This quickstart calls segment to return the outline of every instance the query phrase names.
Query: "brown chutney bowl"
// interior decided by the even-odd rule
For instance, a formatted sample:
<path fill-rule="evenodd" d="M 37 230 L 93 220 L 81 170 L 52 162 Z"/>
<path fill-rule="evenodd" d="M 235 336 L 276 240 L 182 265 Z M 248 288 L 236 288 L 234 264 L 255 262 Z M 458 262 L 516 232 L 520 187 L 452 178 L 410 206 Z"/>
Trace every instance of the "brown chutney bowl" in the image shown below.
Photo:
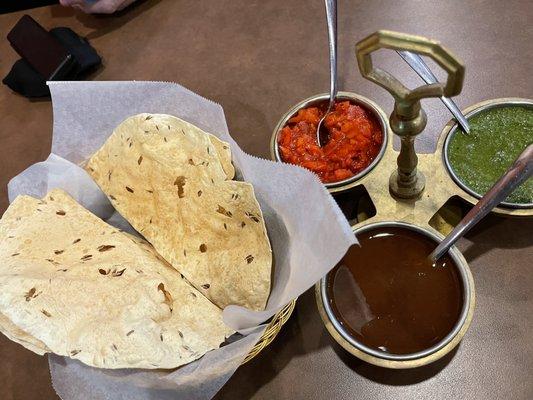
<path fill-rule="evenodd" d="M 333 194 L 347 191 L 357 186 L 359 180 L 369 173 L 381 160 L 387 147 L 391 146 L 392 136 L 389 131 L 388 117 L 384 112 L 376 103 L 365 97 L 351 92 L 341 92 L 337 94 L 336 101 L 346 101 L 346 100 L 363 108 L 370 112 L 379 124 L 383 134 L 383 143 L 379 152 L 375 159 L 364 169 L 355 175 L 343 180 L 324 184 L 329 192 Z M 282 117 L 276 125 L 273 131 L 270 144 L 271 156 L 272 160 L 282 162 L 283 161 L 279 152 L 278 141 L 278 135 L 282 128 L 288 123 L 289 119 L 296 115 L 300 109 L 319 105 L 328 101 L 329 97 L 329 93 L 322 93 L 310 97 L 300 102 L 289 109 Z"/>
<path fill-rule="evenodd" d="M 332 309 L 327 291 L 327 285 L 330 274 L 321 279 L 315 286 L 316 299 L 319 313 L 328 331 L 335 341 L 351 354 L 364 361 L 377 366 L 394 369 L 403 369 L 419 367 L 436 361 L 452 351 L 459 343 L 464 336 L 470 325 L 475 307 L 475 296 L 474 281 L 466 260 L 457 248 L 453 245 L 448 254 L 455 263 L 461 283 L 463 296 L 461 312 L 453 328 L 442 340 L 426 349 L 415 353 L 405 354 L 393 354 L 371 348 L 354 338 L 338 319 Z M 353 228 L 355 234 L 386 227 L 396 227 L 411 230 L 432 240 L 436 245 L 445 238 L 440 234 L 410 223 L 395 221 L 381 221 Z"/>

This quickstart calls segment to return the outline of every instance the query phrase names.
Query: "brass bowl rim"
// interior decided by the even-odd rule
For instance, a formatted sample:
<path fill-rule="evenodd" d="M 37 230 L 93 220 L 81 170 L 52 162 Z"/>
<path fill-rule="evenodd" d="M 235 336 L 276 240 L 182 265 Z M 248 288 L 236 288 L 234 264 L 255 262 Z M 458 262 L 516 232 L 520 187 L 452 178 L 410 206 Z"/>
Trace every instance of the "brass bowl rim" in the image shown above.
<path fill-rule="evenodd" d="M 458 123 L 452 118 L 446 125 L 442 133 L 444 138 L 442 154 L 443 162 L 448 173 L 456 185 L 473 197 L 478 200 L 483 196 L 472 189 L 463 182 L 457 175 L 450 164 L 448 152 L 451 140 L 458 131 Z M 498 98 L 474 104 L 463 111 L 464 114 L 467 119 L 487 110 L 509 106 L 523 106 L 533 109 L 533 100 L 524 98 Z M 533 210 L 533 203 L 519 203 L 501 202 L 498 207 L 513 210 Z"/>
<path fill-rule="evenodd" d="M 328 183 L 323 183 L 331 193 L 337 193 L 354 187 L 356 182 L 364 177 L 376 167 L 383 157 L 390 141 L 388 118 L 384 111 L 373 101 L 363 96 L 353 92 L 339 91 L 336 98 L 342 100 L 349 100 L 354 103 L 360 105 L 371 112 L 378 121 L 380 125 L 383 135 L 383 142 L 378 154 L 372 162 L 364 169 L 355 175 L 340 181 Z M 292 117 L 301 109 L 329 99 L 329 93 L 321 93 L 306 98 L 290 108 L 280 119 L 273 130 L 270 143 L 271 157 L 274 161 L 283 162 L 280 155 L 277 142 L 279 133 L 291 117 Z"/>
<path fill-rule="evenodd" d="M 433 346 L 420 352 L 401 355 L 388 353 L 370 348 L 356 340 L 341 325 L 331 310 L 326 290 L 327 275 L 318 282 L 315 289 L 319 311 L 328 331 L 339 344 L 351 353 L 360 358 L 375 365 L 392 368 L 410 368 L 424 365 L 437 360 L 453 349 L 463 337 L 470 324 L 475 304 L 475 296 L 473 278 L 465 258 L 454 245 L 449 253 L 456 265 L 460 276 L 463 289 L 463 304 L 459 318 L 452 329 L 443 339 Z M 382 227 L 399 227 L 412 230 L 429 238 L 438 243 L 444 238 L 440 233 L 409 223 L 401 221 L 381 221 L 353 228 L 354 234 Z"/>

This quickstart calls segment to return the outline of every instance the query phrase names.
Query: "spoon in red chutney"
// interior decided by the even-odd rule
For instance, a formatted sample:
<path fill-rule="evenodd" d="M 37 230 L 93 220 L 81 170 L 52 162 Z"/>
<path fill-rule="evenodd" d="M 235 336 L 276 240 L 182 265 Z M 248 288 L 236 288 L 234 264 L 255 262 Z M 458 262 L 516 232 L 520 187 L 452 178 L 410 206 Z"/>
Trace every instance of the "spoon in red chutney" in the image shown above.
<path fill-rule="evenodd" d="M 491 211 L 495 207 L 505 200 L 510 193 L 533 175 L 533 144 L 530 144 L 520 155 L 506 172 L 478 202 L 446 237 L 429 256 L 430 261 L 434 262 L 439 259 L 442 255 L 446 254 L 451 246 L 468 231 Z"/>
<path fill-rule="evenodd" d="M 324 115 L 320 120 L 317 127 L 317 141 L 319 148 L 326 144 L 329 138 L 329 132 L 324 124 L 325 119 L 330 112 L 332 111 L 337 93 L 337 0 L 325 0 L 326 15 L 328 30 L 329 53 L 330 69 L 330 94 L 328 107 Z"/>

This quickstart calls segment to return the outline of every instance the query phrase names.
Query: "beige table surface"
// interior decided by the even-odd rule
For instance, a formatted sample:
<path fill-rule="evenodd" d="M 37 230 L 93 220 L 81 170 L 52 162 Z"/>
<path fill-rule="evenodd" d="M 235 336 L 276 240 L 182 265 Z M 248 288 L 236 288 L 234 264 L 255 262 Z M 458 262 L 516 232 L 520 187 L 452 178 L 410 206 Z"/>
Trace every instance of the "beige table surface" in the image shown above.
<path fill-rule="evenodd" d="M 35 9 L 27 12 L 47 28 L 67 26 L 88 37 L 104 59 L 104 66 L 91 77 L 95 80 L 152 80 L 175 81 L 223 105 L 232 135 L 247 152 L 268 158 L 268 144 L 272 128 L 283 113 L 298 100 L 328 89 L 328 65 L 323 6 L 320 0 L 221 1 L 155 0 L 146 2 L 122 15 L 109 17 L 88 16 L 57 6 Z M 320 321 L 311 291 L 301 297 L 295 313 L 274 343 L 254 360 L 239 370 L 216 397 L 221 399 L 533 399 L 533 220 L 506 219 L 490 216 L 459 244 L 471 266 L 477 289 L 477 307 L 472 326 L 457 351 L 438 363 L 417 370 L 391 371 L 370 366 L 352 358 L 334 344 Z M 339 1 L 339 61 L 340 87 L 371 97 L 389 113 L 393 102 L 386 92 L 360 77 L 354 61 L 354 43 L 379 28 L 426 35 L 440 40 L 463 59 L 468 68 L 463 92 L 456 100 L 461 107 L 494 97 L 533 97 L 531 70 L 533 63 L 533 3 L 527 0 L 497 1 L 428 0 L 424 1 Z M 49 154 L 52 122 L 50 101 L 30 101 L 0 86 L 0 213 L 7 207 L 6 184 L 11 177 Z M 47 361 L 0 336 L 0 400 L 57 399 L 50 383 Z M 433 151 L 438 134 L 450 116 L 437 100 L 423 101 L 429 120 L 427 130 L 416 142 L 420 151 Z M 23 13 L 0 15 L 0 75 L 4 76 L 17 57 L 4 37 Z M 395 54 L 387 53 L 377 57 L 390 71 L 400 71 L 411 86 L 419 82 Z"/>

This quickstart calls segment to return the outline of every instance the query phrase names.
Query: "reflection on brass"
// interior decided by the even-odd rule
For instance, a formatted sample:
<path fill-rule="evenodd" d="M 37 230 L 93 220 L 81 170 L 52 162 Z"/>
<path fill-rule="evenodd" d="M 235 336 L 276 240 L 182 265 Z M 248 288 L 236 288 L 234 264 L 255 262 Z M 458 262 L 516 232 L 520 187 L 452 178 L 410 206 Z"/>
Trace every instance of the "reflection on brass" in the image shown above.
<path fill-rule="evenodd" d="M 460 204 L 461 200 L 457 197 L 453 197 L 445 203 L 432 217 L 429 221 L 429 225 L 441 233 L 446 236 L 452 231 L 455 226 L 459 223 L 466 213 L 462 204 Z"/>
<path fill-rule="evenodd" d="M 401 148 L 397 160 L 397 170 L 392 173 L 389 180 L 389 186 L 392 193 L 396 196 L 403 199 L 415 199 L 421 195 L 426 185 L 426 175 L 417 168 L 419 160 L 414 148 L 415 137 L 423 131 L 426 125 L 426 115 L 421 107 L 420 100 L 429 97 L 454 96 L 460 93 L 462 86 L 464 74 L 464 66 L 454 55 L 437 42 L 424 37 L 389 31 L 378 31 L 356 44 L 356 53 L 358 63 L 362 76 L 387 90 L 395 99 L 394 110 L 390 117 L 390 125 L 393 132 L 401 138 Z M 397 50 L 406 50 L 429 56 L 449 74 L 445 84 L 439 83 L 421 86 L 412 90 L 405 87 L 402 83 L 389 73 L 373 66 L 371 53 L 382 48 Z"/>

